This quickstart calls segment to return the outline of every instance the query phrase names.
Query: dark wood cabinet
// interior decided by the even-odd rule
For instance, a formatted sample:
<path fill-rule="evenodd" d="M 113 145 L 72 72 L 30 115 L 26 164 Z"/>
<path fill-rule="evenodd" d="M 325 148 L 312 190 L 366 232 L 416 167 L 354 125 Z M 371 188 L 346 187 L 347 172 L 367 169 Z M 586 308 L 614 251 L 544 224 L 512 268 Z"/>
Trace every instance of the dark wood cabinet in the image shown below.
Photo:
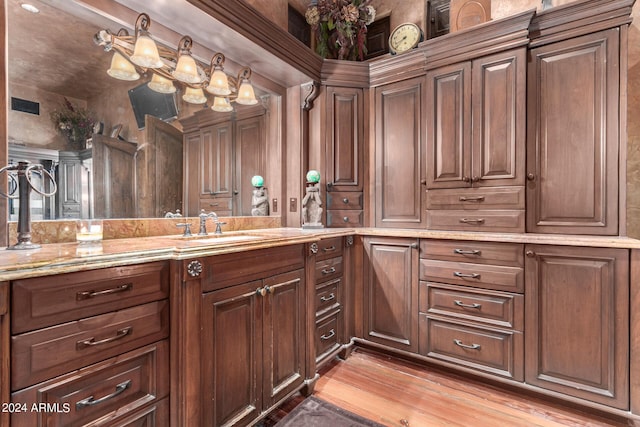
<path fill-rule="evenodd" d="M 61 219 L 70 218 L 90 218 L 94 217 L 93 198 L 93 184 L 91 150 L 85 150 L 81 151 L 63 151 L 59 152 L 59 161 L 57 173 L 57 209 L 56 216 Z"/>
<path fill-rule="evenodd" d="M 0 370 L 0 402 L 10 402 L 10 325 L 9 316 L 10 318 L 9 286 L 9 282 L 0 282 L 0 366 L 3 366 Z M 9 412 L 0 412 L 0 425 L 9 425 Z"/>
<path fill-rule="evenodd" d="M 375 90 L 375 218 L 375 227 L 406 228 L 424 228 L 425 218 L 422 193 L 424 189 L 424 138 L 425 126 L 423 114 L 425 91 L 425 77 L 420 77 L 378 87 Z"/>
<path fill-rule="evenodd" d="M 363 312 L 364 339 L 388 347 L 418 353 L 418 240 L 409 238 L 366 237 L 364 241 L 364 279 Z"/>
<path fill-rule="evenodd" d="M 239 119 L 234 124 L 234 146 L 235 164 L 234 171 L 235 175 L 233 184 L 231 188 L 233 204 L 233 215 L 252 216 L 252 198 L 254 188 L 251 184 L 251 178 L 256 175 L 266 177 L 266 156 L 265 115 L 257 116 Z"/>
<path fill-rule="evenodd" d="M 620 109 L 620 66 L 625 64 L 620 61 L 620 30 L 615 28 L 536 47 L 531 50 L 528 74 L 527 231 L 541 233 L 608 235 L 618 234 L 619 195 L 619 147 L 621 126 Z"/>
<path fill-rule="evenodd" d="M 252 259 L 256 266 L 252 268 L 226 270 L 227 262 L 235 264 L 233 257 L 226 256 L 220 260 L 221 274 L 232 283 L 243 277 L 256 279 L 203 293 L 201 299 L 200 367 L 201 377 L 197 379 L 201 395 L 202 425 L 226 426 L 231 425 L 248 425 L 304 384 L 306 368 L 307 310 L 305 304 L 306 300 L 305 269 L 297 269 L 273 275 L 261 272 L 267 264 L 272 268 L 275 264 L 268 264 L 268 259 L 252 254 L 242 254 L 245 260 Z M 289 261 L 280 259 L 280 266 L 286 266 Z M 256 262 L 255 255 L 261 260 Z"/>
<path fill-rule="evenodd" d="M 526 321 L 525 342 L 527 353 L 525 371 L 525 382 L 539 387 L 621 409 L 629 408 L 629 251 L 624 249 L 531 245 L 527 245 L 525 264 Z"/>

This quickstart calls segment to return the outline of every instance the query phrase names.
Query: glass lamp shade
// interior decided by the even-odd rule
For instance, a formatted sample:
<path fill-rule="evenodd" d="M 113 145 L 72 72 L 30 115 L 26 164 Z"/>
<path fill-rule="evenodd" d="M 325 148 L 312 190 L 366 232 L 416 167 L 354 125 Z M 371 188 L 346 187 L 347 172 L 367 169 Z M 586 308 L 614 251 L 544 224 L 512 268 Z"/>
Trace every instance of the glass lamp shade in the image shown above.
<path fill-rule="evenodd" d="M 172 74 L 177 80 L 187 83 L 194 84 L 198 83 L 201 81 L 196 63 L 192 56 L 187 54 L 180 55 L 176 65 L 176 67 Z"/>
<path fill-rule="evenodd" d="M 171 80 L 165 78 L 158 74 L 153 73 L 152 80 L 148 84 L 149 88 L 156 92 L 162 93 L 166 93 L 168 94 L 176 92 L 176 89 Z"/>
<path fill-rule="evenodd" d="M 207 99 L 204 94 L 202 89 L 196 88 L 187 87 L 182 99 L 186 102 L 194 104 L 202 104 L 206 103 Z"/>
<path fill-rule="evenodd" d="M 230 103 L 228 99 L 224 97 L 220 97 L 216 96 L 214 99 L 213 107 L 212 105 L 211 109 L 218 112 L 229 112 L 233 111 L 233 108 Z"/>
<path fill-rule="evenodd" d="M 215 95 L 224 96 L 231 94 L 231 90 L 229 88 L 227 75 L 220 69 L 215 69 L 211 77 L 209 84 L 206 89 L 209 92 Z"/>
<path fill-rule="evenodd" d="M 141 77 L 136 71 L 134 66 L 119 53 L 115 51 L 111 63 L 110 67 L 107 71 L 108 75 L 114 78 L 127 81 L 132 81 L 137 80 Z"/>
<path fill-rule="evenodd" d="M 160 58 L 156 44 L 148 35 L 140 34 L 137 38 L 135 43 L 134 52 L 130 59 L 135 64 L 147 68 L 159 68 L 163 66 L 163 62 Z"/>
<path fill-rule="evenodd" d="M 254 105 L 258 103 L 258 101 L 255 96 L 254 90 L 250 82 L 246 79 L 244 79 L 241 84 L 238 91 L 238 95 L 235 101 L 239 104 L 246 105 Z"/>

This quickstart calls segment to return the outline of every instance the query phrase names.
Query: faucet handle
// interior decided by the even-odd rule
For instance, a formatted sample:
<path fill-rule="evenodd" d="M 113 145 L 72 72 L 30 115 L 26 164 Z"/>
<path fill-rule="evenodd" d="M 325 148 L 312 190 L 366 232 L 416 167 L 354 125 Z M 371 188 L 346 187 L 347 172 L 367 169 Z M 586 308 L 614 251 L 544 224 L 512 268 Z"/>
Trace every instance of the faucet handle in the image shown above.
<path fill-rule="evenodd" d="M 216 229 L 214 233 L 214 234 L 218 235 L 222 234 L 221 226 L 224 225 L 226 225 L 226 222 L 216 221 Z"/>
<path fill-rule="evenodd" d="M 177 222 L 176 227 L 184 227 L 184 230 L 183 237 L 193 236 L 192 235 L 190 228 L 191 224 L 189 223 L 178 223 Z"/>

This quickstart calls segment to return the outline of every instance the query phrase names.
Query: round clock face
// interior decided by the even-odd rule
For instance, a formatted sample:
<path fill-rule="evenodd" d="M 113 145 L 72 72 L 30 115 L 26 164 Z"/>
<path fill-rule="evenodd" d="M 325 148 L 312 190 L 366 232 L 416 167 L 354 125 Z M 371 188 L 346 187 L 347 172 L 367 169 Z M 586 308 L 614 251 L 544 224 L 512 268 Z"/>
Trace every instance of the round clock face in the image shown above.
<path fill-rule="evenodd" d="M 419 27 L 412 23 L 406 23 L 398 26 L 391 34 L 389 40 L 389 45 L 391 53 L 402 53 L 408 51 L 417 46 L 421 39 L 421 31 Z"/>

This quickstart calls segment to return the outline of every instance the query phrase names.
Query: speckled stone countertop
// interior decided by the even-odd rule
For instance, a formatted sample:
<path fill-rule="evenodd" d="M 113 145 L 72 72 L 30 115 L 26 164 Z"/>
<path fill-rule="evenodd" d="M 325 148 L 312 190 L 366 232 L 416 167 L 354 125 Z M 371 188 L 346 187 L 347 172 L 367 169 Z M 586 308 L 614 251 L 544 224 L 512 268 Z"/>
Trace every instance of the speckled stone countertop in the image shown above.
<path fill-rule="evenodd" d="M 79 244 L 74 242 L 43 244 L 41 248 L 32 250 L 10 250 L 0 247 L 0 281 L 14 280 L 19 278 L 36 277 L 69 272 L 171 259 L 177 260 L 315 241 L 324 237 L 355 235 L 387 237 L 400 237 L 516 243 L 606 247 L 615 248 L 640 249 L 640 240 L 630 238 L 609 236 L 605 237 L 589 236 L 549 235 L 522 233 L 488 233 L 474 232 L 428 231 L 401 229 L 359 228 L 355 229 L 341 228 L 306 230 L 295 228 L 264 228 L 260 229 L 230 231 L 218 237 L 211 234 L 205 238 L 201 237 L 183 238 L 179 235 L 108 239 L 94 245 Z"/>

